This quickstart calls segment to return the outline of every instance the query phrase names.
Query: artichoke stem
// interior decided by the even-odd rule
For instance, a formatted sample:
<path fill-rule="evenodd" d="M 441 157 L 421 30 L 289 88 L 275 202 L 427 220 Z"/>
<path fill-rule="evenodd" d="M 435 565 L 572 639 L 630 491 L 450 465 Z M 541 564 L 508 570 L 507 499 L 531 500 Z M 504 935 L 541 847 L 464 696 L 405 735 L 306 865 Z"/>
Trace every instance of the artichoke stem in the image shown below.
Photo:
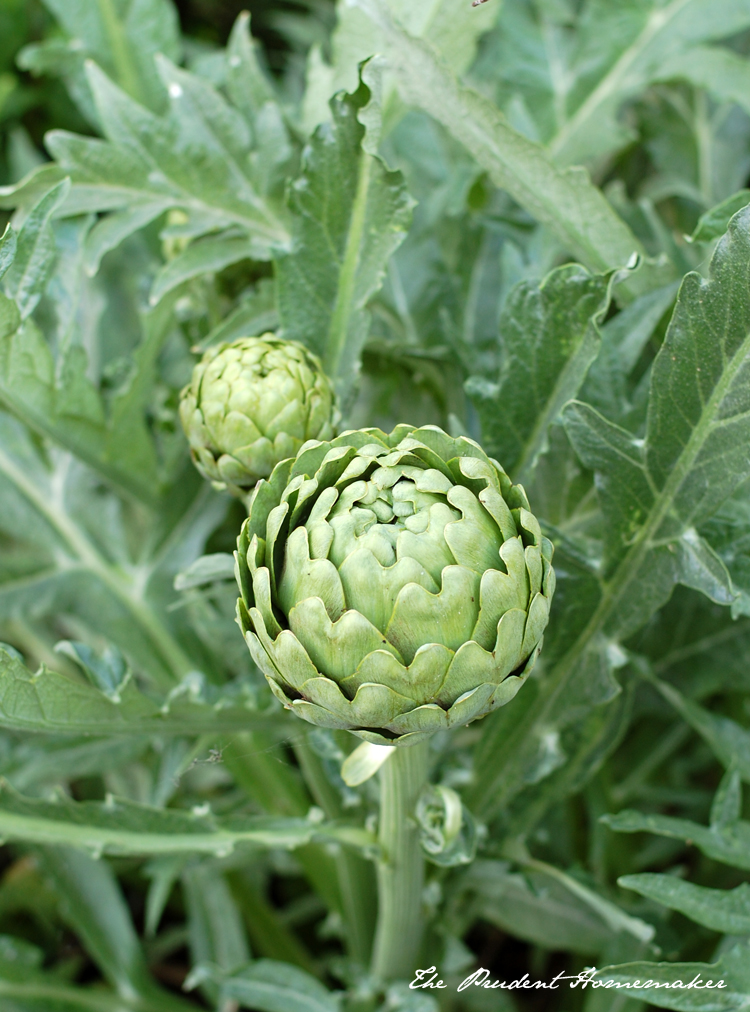
<path fill-rule="evenodd" d="M 429 743 L 425 742 L 414 746 L 395 748 L 395 753 L 385 764 L 381 773 L 381 790 L 379 840 L 382 854 L 378 867 L 378 888 L 379 906 L 371 972 L 378 979 L 384 981 L 413 978 L 419 956 L 423 929 L 422 895 L 424 880 L 424 859 L 418 826 L 414 814 L 417 801 L 427 780 Z"/>

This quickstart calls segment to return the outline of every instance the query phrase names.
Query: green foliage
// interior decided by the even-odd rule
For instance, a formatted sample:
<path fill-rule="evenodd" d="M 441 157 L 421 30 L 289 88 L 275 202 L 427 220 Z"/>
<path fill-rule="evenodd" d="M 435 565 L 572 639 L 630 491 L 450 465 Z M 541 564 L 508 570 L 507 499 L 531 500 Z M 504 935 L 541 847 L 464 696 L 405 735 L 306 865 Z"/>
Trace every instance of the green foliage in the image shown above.
<path fill-rule="evenodd" d="M 322 0 L 254 6 L 253 27 L 244 13 L 218 44 L 228 5 L 181 4 L 183 25 L 206 17 L 199 39 L 183 33 L 173 0 L 8 0 L 0 6 L 0 258 L 0 777 L 0 1005 L 21 1012 L 167 1012 L 197 1008 L 275 1012 L 462 1012 L 528 1012 L 527 993 L 455 988 L 479 963 L 496 975 L 548 979 L 596 961 L 600 988 L 549 991 L 544 1012 L 639 1012 L 648 1007 L 732 1011 L 749 1005 L 750 828 L 741 788 L 750 781 L 750 189 L 750 4 L 745 0 L 492 0 L 476 8 L 446 0 Z M 349 732 L 307 728 L 274 700 L 235 623 L 234 550 L 244 508 L 196 476 L 178 420 L 179 395 L 207 347 L 272 330 L 319 355 L 339 394 L 345 428 L 435 425 L 477 441 L 522 485 L 554 548 L 558 585 L 538 665 L 512 702 L 481 720 L 432 737 L 428 781 L 407 824 L 414 867 L 427 857 L 425 891 L 403 889 L 425 915 L 422 966 L 436 965 L 448 988 L 421 993 L 367 971 L 376 930 L 375 871 L 392 868 L 377 803 L 390 758 L 357 752 Z M 692 979 L 723 978 L 727 988 L 692 992 L 642 985 Z"/>

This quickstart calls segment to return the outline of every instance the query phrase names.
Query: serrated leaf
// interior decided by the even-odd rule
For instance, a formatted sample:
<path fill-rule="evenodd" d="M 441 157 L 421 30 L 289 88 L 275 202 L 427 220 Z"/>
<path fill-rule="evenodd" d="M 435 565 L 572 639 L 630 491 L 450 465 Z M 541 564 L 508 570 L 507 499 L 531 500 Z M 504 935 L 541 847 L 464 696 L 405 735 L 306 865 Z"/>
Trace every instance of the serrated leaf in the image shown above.
<path fill-rule="evenodd" d="M 750 260 L 750 212 L 742 211 L 731 220 L 730 231 L 716 250 L 708 282 L 689 274 L 682 286 L 673 318 L 652 371 L 646 436 L 644 441 L 612 424 L 586 405 L 573 403 L 565 410 L 567 432 L 584 464 L 597 472 L 597 491 L 607 523 L 605 580 L 619 603 L 607 627 L 623 636 L 638 627 L 668 596 L 676 580 L 702 590 L 720 603 L 730 603 L 735 595 L 723 563 L 693 528 L 721 504 L 750 471 L 741 445 L 750 435 L 750 405 L 746 404 L 750 358 L 745 315 L 748 301 L 740 265 Z M 620 576 L 627 571 L 631 588 L 639 587 L 635 597 Z"/>
<path fill-rule="evenodd" d="M 187 213 L 197 235 L 237 226 L 252 238 L 255 255 L 270 258 L 271 250 L 286 243 L 289 237 L 276 204 L 257 191 L 250 160 L 254 144 L 246 121 L 207 81 L 179 69 L 162 57 L 158 64 L 169 102 L 166 114 L 159 116 L 142 106 L 114 84 L 96 64 L 87 64 L 87 75 L 105 137 L 104 141 L 57 130 L 47 134 L 46 143 L 62 170 L 72 178 L 71 192 L 58 214 L 117 211 L 119 217 L 109 225 L 99 222 L 87 256 L 91 268 L 99 254 L 156 214 L 156 209 L 178 208 Z M 35 175 L 15 188 L 2 190 L 5 206 L 15 206 L 32 198 L 39 186 Z"/>
<path fill-rule="evenodd" d="M 227 48 L 227 85 L 230 96 L 236 107 L 241 110 L 249 121 L 253 122 L 261 109 L 269 102 L 274 102 L 275 96 L 271 83 L 259 64 L 256 52 L 256 45 L 250 34 L 250 14 L 242 11 L 233 27 Z"/>
<path fill-rule="evenodd" d="M 275 260 L 279 309 L 284 337 L 304 343 L 321 358 L 326 372 L 333 377 L 344 402 L 353 395 L 360 357 L 369 329 L 368 299 L 380 288 L 389 256 L 402 241 L 410 220 L 412 203 L 400 172 L 388 172 L 380 160 L 364 152 L 361 146 L 364 130 L 356 114 L 366 103 L 370 93 L 364 84 L 355 94 L 338 96 L 332 100 L 333 123 L 319 126 L 305 152 L 301 176 L 291 185 L 289 203 L 293 216 L 293 251 Z"/>
<path fill-rule="evenodd" d="M 692 527 L 716 508 L 750 472 L 745 446 L 750 436 L 750 346 L 748 314 L 747 265 L 750 260 L 750 212 L 742 211 L 733 219 L 727 236 L 717 247 L 709 281 L 687 275 L 668 333 L 652 369 L 647 436 L 645 441 L 606 420 L 589 406 L 573 401 L 564 411 L 568 434 L 584 464 L 597 472 L 596 485 L 602 509 L 606 554 L 597 593 L 587 593 L 586 610 L 575 616 L 575 640 L 563 635 L 565 652 L 553 658 L 536 698 L 500 746 L 503 758 L 493 787 L 491 804 L 507 804 L 522 790 L 531 770 L 538 769 L 541 743 L 552 741 L 571 716 L 580 721 L 588 709 L 612 699 L 613 666 L 626 660 L 612 640 L 633 634 L 668 598 L 679 580 L 728 605 L 735 598 L 731 580 L 720 559 Z M 503 716 L 491 717 L 487 733 Z"/>
<path fill-rule="evenodd" d="M 109 799 L 105 802 L 74 802 L 62 796 L 57 802 L 26 798 L 12 790 L 7 784 L 0 784 L 0 836 L 5 839 L 37 844 L 76 847 L 92 854 L 149 855 L 185 853 L 225 856 L 241 845 L 293 848 L 307 844 L 315 834 L 326 835 L 326 827 L 300 818 L 247 817 L 215 818 L 207 813 L 148 807 L 122 799 Z"/>
<path fill-rule="evenodd" d="M 502 362 L 496 383 L 485 377 L 470 377 L 465 387 L 476 405 L 482 426 L 483 445 L 518 482 L 527 482 L 541 453 L 546 449 L 548 427 L 556 420 L 564 404 L 577 395 L 591 363 L 598 353 L 600 341 L 597 324 L 609 306 L 612 275 L 592 275 L 579 265 L 566 265 L 550 273 L 539 286 L 523 281 L 509 295 L 500 317 L 499 338 Z"/>
<path fill-rule="evenodd" d="M 369 17 L 355 4 L 343 2 L 338 5 L 337 25 L 331 40 L 332 65 L 325 64 L 317 52 L 308 57 L 307 89 L 304 108 L 304 123 L 310 129 L 329 117 L 328 101 L 339 90 L 353 91 L 356 87 L 359 68 L 363 61 L 384 50 L 385 37 Z M 388 8 L 412 35 L 423 39 L 431 45 L 451 71 L 459 75 L 464 73 L 472 63 L 482 36 L 493 25 L 498 13 L 492 6 L 458 8 L 449 0 L 431 0 L 419 5 L 405 5 L 397 0 L 388 0 Z M 386 77 L 383 90 L 384 104 L 389 127 L 402 116 L 404 110 L 399 108 L 393 80 Z"/>
<path fill-rule="evenodd" d="M 115 701 L 91 684 L 45 669 L 33 674 L 14 657 L 0 650 L 0 725 L 7 730 L 49 734 L 92 735 L 124 735 L 163 734 L 167 735 L 220 734 L 270 726 L 273 715 L 255 710 L 252 701 L 226 694 L 213 701 L 196 696 L 187 685 L 161 704 L 140 692 L 131 680 L 121 689 L 119 701 Z"/>
<path fill-rule="evenodd" d="M 50 227 L 50 219 L 57 209 L 65 200 L 70 189 L 69 180 L 63 180 L 42 196 L 29 213 L 18 235 L 14 259 L 6 273 L 4 282 L 7 294 L 15 300 L 24 320 L 35 309 L 43 293 L 57 253 L 54 236 Z"/>
<path fill-rule="evenodd" d="M 698 886 L 671 875 L 645 873 L 620 877 L 617 882 L 621 887 L 632 890 L 671 909 L 676 910 L 692 920 L 712 930 L 728 934 L 750 935 L 750 884 L 744 883 L 734 889 L 726 891 Z"/>

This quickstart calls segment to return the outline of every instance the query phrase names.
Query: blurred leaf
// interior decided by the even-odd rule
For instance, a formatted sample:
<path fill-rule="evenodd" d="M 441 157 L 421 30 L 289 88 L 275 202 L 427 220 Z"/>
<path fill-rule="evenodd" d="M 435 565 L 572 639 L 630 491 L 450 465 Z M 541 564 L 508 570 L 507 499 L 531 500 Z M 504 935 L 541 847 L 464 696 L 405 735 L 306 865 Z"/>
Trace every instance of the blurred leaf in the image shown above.
<path fill-rule="evenodd" d="M 750 190 L 743 189 L 727 198 L 701 216 L 690 240 L 696 242 L 708 242 L 722 235 L 726 232 L 730 220 L 733 216 L 750 202 Z"/>
<path fill-rule="evenodd" d="M 723 954 L 717 964 L 693 963 L 632 963 L 614 967 L 606 967 L 597 972 L 597 979 L 629 985 L 628 994 L 641 998 L 658 1007 L 693 1012 L 734 1012 L 746 1006 L 750 997 L 750 955 L 746 944 L 742 942 Z M 685 990 L 690 981 L 694 981 L 697 977 L 701 978 L 703 991 Z M 676 990 L 635 985 L 648 980 L 660 985 L 671 984 Z M 713 988 L 705 990 L 708 979 L 713 981 Z M 719 990 L 718 981 L 724 982 L 724 987 Z M 677 981 L 682 982 L 682 987 L 674 987 Z"/>
<path fill-rule="evenodd" d="M 26 47 L 19 56 L 19 65 L 36 74 L 49 74 L 62 77 L 84 116 L 96 127 L 101 123 L 85 75 L 85 60 L 94 59 L 131 97 L 159 112 L 164 104 L 164 89 L 155 68 L 154 57 L 158 52 L 176 61 L 180 55 L 179 28 L 175 7 L 167 0 L 102 0 L 93 4 L 87 0 L 44 0 L 45 5 L 57 19 L 68 37 L 66 41 L 54 37 Z"/>
<path fill-rule="evenodd" d="M 662 64 L 656 79 L 664 81 L 674 78 L 687 81 L 696 87 L 704 88 L 720 101 L 737 102 L 746 112 L 750 111 L 750 98 L 747 93 L 750 82 L 750 63 L 747 59 L 722 46 L 695 46 L 686 51 L 672 55 Z"/>
<path fill-rule="evenodd" d="M 646 897 L 682 914 L 712 930 L 728 934 L 750 935 L 750 884 L 744 883 L 729 892 L 697 886 L 671 875 L 651 874 L 621 876 L 617 883 L 624 888 L 633 890 Z"/>
<path fill-rule="evenodd" d="M 687 698 L 669 683 L 659 680 L 654 680 L 654 684 L 659 691 L 675 708 L 683 718 L 704 740 L 725 768 L 736 767 L 745 782 L 750 782 L 750 731 L 728 717 L 713 713 Z"/>
<path fill-rule="evenodd" d="M 719 826 L 709 828 L 690 821 L 669 816 L 643 814 L 632 810 L 626 810 L 613 815 L 603 816 L 601 821 L 612 830 L 625 833 L 648 832 L 672 839 L 682 840 L 697 847 L 705 855 L 717 861 L 739 868 L 750 869 L 750 822 L 737 821 L 723 827 Z"/>
<path fill-rule="evenodd" d="M 220 580 L 234 579 L 234 557 L 228 553 L 216 553 L 209 555 L 201 556 L 186 570 L 178 574 L 175 580 L 175 590 L 182 591 Z"/>
<path fill-rule="evenodd" d="M 540 871 L 511 872 L 502 862 L 477 861 L 465 877 L 466 887 L 475 890 L 475 914 L 514 936 L 552 950 L 567 950 L 588 955 L 599 953 L 615 929 L 603 919 L 587 900 L 559 879 Z"/>
<path fill-rule="evenodd" d="M 202 972 L 194 973 L 194 980 L 213 978 L 219 983 L 221 996 L 224 1001 L 235 1000 L 243 1006 L 262 1012 L 339 1012 L 342 992 L 334 993 L 325 988 L 317 979 L 299 968 L 287 963 L 264 959 L 256 961 L 246 968 L 230 976 L 225 977 L 206 967 Z"/>
<path fill-rule="evenodd" d="M 206 865 L 198 865 L 186 868 L 182 875 L 182 883 L 187 908 L 188 934 L 193 965 L 209 963 L 224 972 L 230 973 L 251 959 L 239 911 L 225 879 L 219 870 Z M 209 981 L 204 987 L 207 997 L 215 1003 L 219 992 L 218 987 Z"/>
<path fill-rule="evenodd" d="M 241 236 L 220 237 L 201 239 L 189 245 L 186 250 L 167 262 L 157 275 L 151 290 L 150 299 L 151 306 L 155 305 L 168 293 L 186 281 L 204 274 L 217 272 L 232 264 L 244 259 L 263 259 L 265 251 L 263 247 L 257 247 L 252 240 Z"/>
<path fill-rule="evenodd" d="M 73 641 L 60 641 L 55 647 L 56 651 L 74 660 L 91 682 L 115 703 L 120 702 L 120 693 L 126 682 L 127 670 L 125 659 L 116 648 L 108 647 L 101 655 L 97 655 L 87 644 Z"/>
<path fill-rule="evenodd" d="M 588 1 L 561 22 L 546 5 L 530 5 L 517 0 L 510 0 L 500 19 L 498 35 L 505 29 L 509 36 L 496 54 L 505 94 L 515 92 L 522 97 L 527 114 L 557 161 L 563 164 L 587 162 L 611 156 L 634 138 L 634 132 L 621 112 L 625 103 L 657 80 L 664 79 L 663 68 L 683 56 L 686 61 L 695 44 L 725 38 L 750 26 L 750 9 L 744 0 L 731 0 L 718 7 L 709 0 L 682 0 L 664 5 L 656 0 L 627 0 L 616 5 Z"/>
<path fill-rule="evenodd" d="M 83 852 L 65 847 L 40 849 L 36 858 L 60 899 L 63 916 L 75 932 L 104 975 L 120 994 L 129 997 L 154 989 L 155 985 L 150 979 L 146 965 L 128 909 L 110 867 L 103 861 L 96 861 Z"/>

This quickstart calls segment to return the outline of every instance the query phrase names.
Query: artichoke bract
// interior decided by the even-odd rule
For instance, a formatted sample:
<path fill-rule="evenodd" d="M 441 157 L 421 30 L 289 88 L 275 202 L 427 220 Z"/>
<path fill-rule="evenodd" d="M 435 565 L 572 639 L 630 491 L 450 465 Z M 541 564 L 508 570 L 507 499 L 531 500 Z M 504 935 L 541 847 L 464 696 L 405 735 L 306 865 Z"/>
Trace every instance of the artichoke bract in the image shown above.
<path fill-rule="evenodd" d="M 509 701 L 522 685 L 538 654 L 554 588 L 551 543 L 543 536 L 522 489 L 472 439 L 451 437 L 438 428 L 400 425 L 389 436 L 377 429 L 349 431 L 330 441 L 307 443 L 294 460 L 282 461 L 252 495 L 237 549 L 238 621 L 253 657 L 282 703 L 313 724 L 349 730 L 368 741 L 388 745 L 412 745 L 435 732 L 466 723 Z"/>
<path fill-rule="evenodd" d="M 261 478 L 268 477 L 279 460 L 294 456 L 308 439 L 326 440 L 335 435 L 338 417 L 333 386 L 323 371 L 319 359 L 299 343 L 280 339 L 268 333 L 260 337 L 244 337 L 209 348 L 194 368 L 191 383 L 182 391 L 180 405 L 181 421 L 189 442 L 193 460 L 199 471 L 217 487 L 241 496 Z"/>

